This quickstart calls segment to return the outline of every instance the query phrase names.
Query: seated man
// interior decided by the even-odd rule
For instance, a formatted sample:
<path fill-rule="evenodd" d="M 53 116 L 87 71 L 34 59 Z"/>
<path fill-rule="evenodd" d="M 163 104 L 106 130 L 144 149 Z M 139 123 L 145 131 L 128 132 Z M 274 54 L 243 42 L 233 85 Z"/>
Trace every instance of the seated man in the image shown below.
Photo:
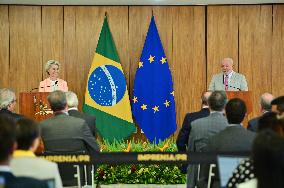
<path fill-rule="evenodd" d="M 54 153 L 75 152 L 85 152 L 91 155 L 91 156 L 95 156 L 100 150 L 98 145 L 89 127 L 86 122 L 82 119 L 69 116 L 67 112 L 68 108 L 67 103 L 66 96 L 64 92 L 58 90 L 51 93 L 47 98 L 51 108 L 55 116 L 41 122 L 40 124 L 42 128 L 42 138 L 45 148 L 46 152 Z M 62 176 L 63 184 L 65 186 L 74 185 L 74 179 L 70 179 L 70 174 L 65 177 Z M 66 167 L 62 167 L 59 165 L 61 176 L 71 171 L 73 168 Z M 87 178 L 89 182 L 90 178 Z M 67 171 L 66 168 L 69 168 Z"/>
<path fill-rule="evenodd" d="M 201 105 L 202 109 L 200 111 L 189 113 L 187 113 L 185 117 L 181 128 L 176 141 L 176 144 L 179 152 L 186 152 L 188 144 L 188 140 L 190 133 L 192 127 L 191 124 L 194 120 L 209 116 L 210 113 L 208 103 L 208 99 L 211 94 L 211 92 L 204 92 L 201 97 Z M 181 172 L 186 174 L 187 170 L 187 164 L 181 166 Z"/>
<path fill-rule="evenodd" d="M 265 93 L 261 95 L 260 100 L 260 107 L 261 113 L 262 115 L 266 113 L 271 111 L 272 107 L 271 102 L 274 98 L 275 97 L 271 94 L 269 93 Z M 258 127 L 258 123 L 259 119 L 261 116 L 251 119 L 248 123 L 248 125 L 247 129 L 253 131 L 253 132 L 257 132 Z"/>
<path fill-rule="evenodd" d="M 77 96 L 74 92 L 70 91 L 68 91 L 67 93 L 66 91 L 66 96 L 68 108 L 68 114 L 71 116 L 79 118 L 84 119 L 90 128 L 90 129 L 95 137 L 96 135 L 96 129 L 95 124 L 96 120 L 95 116 L 94 116 L 80 112 L 78 110 L 78 100 Z"/>
<path fill-rule="evenodd" d="M 20 114 L 14 113 L 14 112 L 16 105 L 16 96 L 14 92 L 10 89 L 5 88 L 1 89 L 0 90 L 0 114 L 3 114 L 11 116 L 13 120 L 17 121 L 19 119 L 23 117 L 24 116 L 18 115 Z"/>
<path fill-rule="evenodd" d="M 191 123 L 192 127 L 188 142 L 188 152 L 203 152 L 207 145 L 209 138 L 226 128 L 228 124 L 227 120 L 223 114 L 224 108 L 227 102 L 227 97 L 225 91 L 213 91 L 208 100 L 209 107 L 210 111 L 210 115 L 206 117 L 202 118 L 196 120 Z M 190 164 L 187 170 L 187 187 L 191 188 L 195 188 L 197 178 L 198 166 Z"/>
<path fill-rule="evenodd" d="M 14 156 L 11 162 L 11 169 L 13 173 L 17 176 L 33 177 L 34 178 L 45 180 L 51 179 L 55 180 L 55 184 L 56 188 L 62 188 L 62 184 L 58 169 L 57 164 L 44 159 L 38 158 L 34 155 L 34 153 L 38 146 L 40 141 L 40 129 L 38 123 L 32 120 L 25 118 L 23 118 L 17 121 L 17 139 L 18 147 L 13 156 Z"/>
<path fill-rule="evenodd" d="M 72 152 L 77 151 L 85 151 L 89 153 L 94 154 L 99 151 L 99 147 L 97 143 L 88 126 L 84 120 L 70 116 L 69 116 L 67 112 L 68 108 L 66 98 L 66 96 L 64 92 L 58 90 L 51 93 L 48 97 L 48 101 L 50 106 L 54 113 L 55 116 L 41 122 L 40 124 L 42 128 L 42 137 L 45 147 L 46 151 Z"/>
<path fill-rule="evenodd" d="M 208 140 L 208 144 L 206 148 L 206 152 L 242 152 L 251 151 L 253 141 L 255 137 L 255 133 L 247 130 L 243 127 L 241 123 L 246 115 L 247 109 L 245 104 L 242 100 L 238 98 L 234 98 L 229 101 L 225 107 L 226 115 L 229 124 L 226 128 L 215 135 Z M 201 165 L 200 177 L 201 176 L 198 187 L 202 187 L 207 184 L 208 179 L 209 165 Z M 212 181 L 213 187 L 220 187 L 219 175 L 219 171 L 216 171 Z"/>
<path fill-rule="evenodd" d="M 4 187 L 7 188 L 22 188 L 20 187 L 27 188 L 48 188 L 47 183 L 43 181 L 38 180 L 31 178 L 19 177 L 15 177 L 12 173 L 10 167 L 10 161 L 12 157 L 12 155 L 17 146 L 16 139 L 16 126 L 12 119 L 0 114 L 0 168 L 0 177 L 4 178 Z"/>

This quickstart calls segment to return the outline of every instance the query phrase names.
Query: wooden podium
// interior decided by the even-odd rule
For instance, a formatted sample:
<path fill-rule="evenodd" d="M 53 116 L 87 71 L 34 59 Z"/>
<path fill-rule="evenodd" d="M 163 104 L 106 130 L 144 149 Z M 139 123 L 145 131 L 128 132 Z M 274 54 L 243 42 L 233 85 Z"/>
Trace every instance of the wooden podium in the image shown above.
<path fill-rule="evenodd" d="M 247 127 L 248 121 L 248 116 L 252 113 L 253 107 L 252 96 L 251 91 L 226 91 L 226 92 L 228 99 L 236 98 L 240 98 L 241 99 L 245 102 L 247 109 L 247 113 L 246 117 L 245 117 L 243 122 L 242 122 L 244 127 Z"/>
<path fill-rule="evenodd" d="M 52 110 L 51 110 L 47 100 L 47 96 L 49 95 L 49 92 L 21 92 L 19 98 L 19 102 L 20 114 L 22 114 L 25 116 L 37 121 L 41 121 L 46 119 L 52 116 L 53 114 Z"/>

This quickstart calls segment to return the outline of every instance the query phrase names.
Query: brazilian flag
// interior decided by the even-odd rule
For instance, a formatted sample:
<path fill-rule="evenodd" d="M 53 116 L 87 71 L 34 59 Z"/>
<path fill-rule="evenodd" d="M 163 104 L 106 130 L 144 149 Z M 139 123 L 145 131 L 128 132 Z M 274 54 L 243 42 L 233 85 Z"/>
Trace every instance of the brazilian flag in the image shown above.
<path fill-rule="evenodd" d="M 101 32 L 88 77 L 85 96 L 85 101 L 83 107 L 83 111 L 88 114 L 96 115 L 96 126 L 99 134 L 105 139 L 112 141 L 115 139 L 119 140 L 130 136 L 136 129 L 136 128 L 133 122 L 129 98 L 128 92 L 124 75 L 112 36 L 108 24 L 107 17 L 105 17 Z"/>

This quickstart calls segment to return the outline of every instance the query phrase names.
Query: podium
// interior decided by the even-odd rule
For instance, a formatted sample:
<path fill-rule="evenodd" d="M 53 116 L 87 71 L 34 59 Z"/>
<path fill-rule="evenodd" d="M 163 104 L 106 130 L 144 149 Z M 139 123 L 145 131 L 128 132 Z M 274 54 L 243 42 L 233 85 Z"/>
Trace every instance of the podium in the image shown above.
<path fill-rule="evenodd" d="M 47 100 L 47 96 L 49 95 L 49 92 L 21 92 L 19 98 L 19 104 L 20 114 L 24 114 L 23 115 L 32 119 L 36 121 L 41 121 L 51 117 L 53 115 L 53 111 L 51 110 Z"/>
<path fill-rule="evenodd" d="M 243 125 L 246 129 L 248 122 L 248 116 L 252 113 L 253 109 L 252 95 L 251 91 L 226 91 L 227 97 L 229 100 L 233 98 L 238 98 L 242 99 L 245 103 L 247 108 L 247 114 L 244 119 L 242 123 L 243 123 Z"/>

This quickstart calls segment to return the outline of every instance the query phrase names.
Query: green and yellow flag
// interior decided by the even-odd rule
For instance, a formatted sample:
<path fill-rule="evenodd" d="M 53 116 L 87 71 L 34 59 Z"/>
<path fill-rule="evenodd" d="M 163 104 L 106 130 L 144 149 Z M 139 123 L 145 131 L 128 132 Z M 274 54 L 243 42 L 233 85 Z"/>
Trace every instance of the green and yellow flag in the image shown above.
<path fill-rule="evenodd" d="M 105 17 L 96 50 L 89 73 L 88 78 L 85 96 L 85 102 L 83 106 L 83 111 L 86 113 L 91 114 L 96 116 L 96 125 L 98 132 L 103 138 L 111 141 L 115 139 L 119 140 L 130 136 L 136 129 L 136 128 L 133 122 L 128 92 L 124 75 L 112 36 L 108 24 L 107 17 Z"/>

